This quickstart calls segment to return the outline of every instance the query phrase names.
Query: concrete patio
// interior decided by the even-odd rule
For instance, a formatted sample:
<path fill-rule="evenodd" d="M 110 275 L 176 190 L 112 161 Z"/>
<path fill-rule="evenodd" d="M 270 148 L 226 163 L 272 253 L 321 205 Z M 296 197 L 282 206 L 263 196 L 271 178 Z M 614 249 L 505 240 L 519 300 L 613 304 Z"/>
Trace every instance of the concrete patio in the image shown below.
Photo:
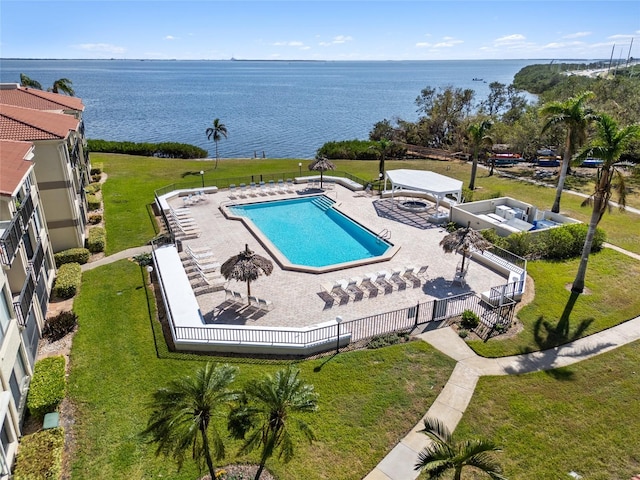
<path fill-rule="evenodd" d="M 352 191 L 337 184 L 325 193 L 336 202 L 335 207 L 376 234 L 386 228 L 391 234 L 390 242 L 401 247 L 391 260 L 322 274 L 314 274 L 283 270 L 241 221 L 227 219 L 220 210 L 221 205 L 273 200 L 299 196 L 307 193 L 305 185 L 296 185 L 297 193 L 277 194 L 230 200 L 225 190 L 207 194 L 206 201 L 189 206 L 189 216 L 193 218 L 200 232 L 199 237 L 184 241 L 183 246 L 189 245 L 193 248 L 208 248 L 214 253 L 217 261 L 223 262 L 243 249 L 245 244 L 257 253 L 274 261 L 274 273 L 268 277 L 262 277 L 252 284 L 252 294 L 271 301 L 274 308 L 268 312 L 234 306 L 225 301 L 225 292 L 221 291 L 199 295 L 197 299 L 206 323 L 261 326 L 300 327 L 327 322 L 339 315 L 346 321 L 410 306 L 437 298 L 445 298 L 472 291 L 478 293 L 506 283 L 505 276 L 473 261 L 467 274 L 467 286 L 451 285 L 456 266 L 462 260 L 458 254 L 445 254 L 439 244 L 446 232 L 443 227 L 427 222 L 429 212 L 417 213 L 400 210 L 393 204 L 399 199 L 382 198 Z M 389 271 L 408 266 L 429 265 L 428 278 L 420 288 L 412 288 L 358 301 L 351 300 L 345 305 L 334 305 L 329 308 L 318 294 L 322 291 L 321 284 L 354 277 L 360 277 L 383 270 Z M 246 293 L 246 285 L 230 281 L 227 288 Z M 169 200 L 169 205 L 175 209 L 184 207 L 183 200 L 177 197 Z"/>

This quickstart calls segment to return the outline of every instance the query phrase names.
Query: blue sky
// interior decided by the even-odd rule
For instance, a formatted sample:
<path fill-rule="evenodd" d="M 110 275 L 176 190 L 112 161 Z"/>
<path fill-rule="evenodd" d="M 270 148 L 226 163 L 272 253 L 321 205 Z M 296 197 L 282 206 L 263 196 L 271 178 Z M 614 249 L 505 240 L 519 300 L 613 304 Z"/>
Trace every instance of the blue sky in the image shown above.
<path fill-rule="evenodd" d="M 640 4 L 637 0 L 621 1 L 419 1 L 254 1 L 176 0 L 108 1 L 79 0 L 53 1 L 0 0 L 0 58 L 14 58 L 230 59 L 353 60 L 561 59 L 585 59 L 608 58 L 615 43 L 614 58 L 626 58 L 633 38 L 632 57 L 640 58 Z"/>

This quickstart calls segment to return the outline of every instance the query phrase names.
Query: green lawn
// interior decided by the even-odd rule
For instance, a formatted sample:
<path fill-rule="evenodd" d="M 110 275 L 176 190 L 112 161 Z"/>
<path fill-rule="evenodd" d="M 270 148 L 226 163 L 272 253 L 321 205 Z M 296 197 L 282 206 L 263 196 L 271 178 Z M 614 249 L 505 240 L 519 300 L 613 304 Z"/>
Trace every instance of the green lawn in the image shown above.
<path fill-rule="evenodd" d="M 148 413 L 146 405 L 152 392 L 176 376 L 187 375 L 208 358 L 167 352 L 154 319 L 154 306 L 148 304 L 140 268 L 131 262 L 122 261 L 84 273 L 81 292 L 75 300 L 74 309 L 79 316 L 79 328 L 73 342 L 68 394 L 77 409 L 74 426 L 77 449 L 72 465 L 72 478 L 100 480 L 166 478 L 192 480 L 197 478 L 196 467 L 190 462 L 177 474 L 173 461 L 154 457 L 152 446 L 142 444 L 137 434 L 145 427 Z M 440 392 L 453 368 L 454 362 L 422 342 L 411 342 L 382 349 L 343 353 L 335 357 L 298 363 L 305 381 L 314 385 L 320 395 L 319 412 L 308 419 L 319 440 L 311 446 L 301 443 L 295 460 L 285 465 L 274 459 L 267 463 L 280 479 L 360 479 L 372 469 L 385 455 L 418 421 Z M 240 369 L 238 385 L 283 367 L 282 362 L 254 361 L 235 361 Z M 239 444 L 230 441 L 228 462 L 252 459 L 234 457 Z"/>
<path fill-rule="evenodd" d="M 559 262 L 541 261 L 529 262 L 527 270 L 535 283 L 535 299 L 518 313 L 518 317 L 524 326 L 524 330 L 514 338 L 506 340 L 495 339 L 486 343 L 478 341 L 469 343 L 479 355 L 494 357 L 504 356 L 549 348 L 610 327 L 637 316 L 640 312 L 640 297 L 628 285 L 640 285 L 640 262 L 610 249 L 604 250 L 591 256 L 587 273 L 587 294 L 572 297 L 566 286 L 573 281 L 580 259 Z"/>
<path fill-rule="evenodd" d="M 193 187 L 201 185 L 200 170 L 205 171 L 205 182 L 212 185 L 218 179 L 240 177 L 252 174 L 286 173 L 297 175 L 299 159 L 222 160 L 216 170 L 212 161 L 192 161 L 105 154 L 91 154 L 92 163 L 102 165 L 109 178 L 103 189 L 107 235 L 107 255 L 113 254 L 124 249 L 146 244 L 154 235 L 153 223 L 147 208 L 154 200 L 154 190 L 175 183 Z M 554 199 L 555 189 L 493 176 L 489 178 L 487 171 L 480 169 L 477 177 L 478 195 L 485 195 L 498 192 L 502 195 L 510 196 L 542 208 L 550 209 Z M 608 241 L 630 251 L 640 254 L 640 244 L 637 233 L 640 223 L 638 216 L 613 210 L 605 215 L 600 225 L 606 232 Z M 422 160 L 406 161 L 386 161 L 386 169 L 404 168 L 429 170 L 456 178 L 468 183 L 470 174 L 470 165 L 460 162 L 445 162 Z M 348 172 L 366 180 L 377 178 L 378 161 L 336 161 L 337 170 Z M 561 201 L 562 213 L 587 223 L 591 210 L 581 206 L 582 198 L 565 193 Z M 308 160 L 301 160 L 303 174 L 307 171 Z M 636 193 L 629 196 L 630 200 L 638 197 Z M 183 176 L 191 172 L 197 175 Z"/>
<path fill-rule="evenodd" d="M 498 457 L 507 477 L 511 480 L 550 479 L 571 479 L 568 473 L 574 470 L 586 480 L 627 480 L 640 473 L 640 385 L 638 380 L 640 360 L 640 342 L 636 342 L 586 361 L 550 372 L 504 377 L 484 377 L 479 380 L 472 401 L 455 433 L 464 436 L 492 438 L 505 449 Z"/>

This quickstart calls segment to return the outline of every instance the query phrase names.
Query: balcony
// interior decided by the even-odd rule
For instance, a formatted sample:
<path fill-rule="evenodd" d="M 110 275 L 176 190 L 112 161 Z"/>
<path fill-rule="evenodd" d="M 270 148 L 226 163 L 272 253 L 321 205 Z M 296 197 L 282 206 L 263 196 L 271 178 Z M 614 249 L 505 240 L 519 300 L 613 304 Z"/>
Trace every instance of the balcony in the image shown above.
<path fill-rule="evenodd" d="M 34 210 L 34 206 L 32 198 L 29 194 L 21 205 L 17 213 L 4 230 L 0 238 L 0 261 L 6 265 L 11 265 L 17 253 L 21 239 L 26 229 Z M 0 229 L 2 229 L 2 224 L 0 224 Z"/>
<path fill-rule="evenodd" d="M 32 304 L 35 288 L 35 283 L 32 275 L 27 275 L 21 291 L 16 301 L 14 301 L 14 307 L 19 325 L 25 328 L 26 323 Z"/>

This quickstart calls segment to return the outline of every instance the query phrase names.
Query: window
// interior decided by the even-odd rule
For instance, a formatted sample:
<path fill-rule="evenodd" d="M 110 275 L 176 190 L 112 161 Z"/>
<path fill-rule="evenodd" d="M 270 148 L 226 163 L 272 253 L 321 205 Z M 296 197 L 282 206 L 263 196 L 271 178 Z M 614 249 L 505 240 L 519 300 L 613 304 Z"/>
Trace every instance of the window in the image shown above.
<path fill-rule="evenodd" d="M 0 344 L 1 344 L 10 322 L 11 318 L 11 309 L 9 308 L 9 304 L 7 300 L 6 287 L 0 288 Z"/>
<path fill-rule="evenodd" d="M 21 415 L 24 407 L 24 402 L 28 388 L 28 384 L 25 384 L 28 380 L 24 363 L 20 349 L 18 350 L 13 370 L 10 377 L 9 384 L 16 408 Z"/>
<path fill-rule="evenodd" d="M 10 474 L 10 468 L 7 459 L 9 451 L 9 446 L 17 440 L 7 417 L 8 413 L 8 405 L 10 397 L 10 393 L 5 391 L 0 393 L 0 472 L 0 476 Z"/>

